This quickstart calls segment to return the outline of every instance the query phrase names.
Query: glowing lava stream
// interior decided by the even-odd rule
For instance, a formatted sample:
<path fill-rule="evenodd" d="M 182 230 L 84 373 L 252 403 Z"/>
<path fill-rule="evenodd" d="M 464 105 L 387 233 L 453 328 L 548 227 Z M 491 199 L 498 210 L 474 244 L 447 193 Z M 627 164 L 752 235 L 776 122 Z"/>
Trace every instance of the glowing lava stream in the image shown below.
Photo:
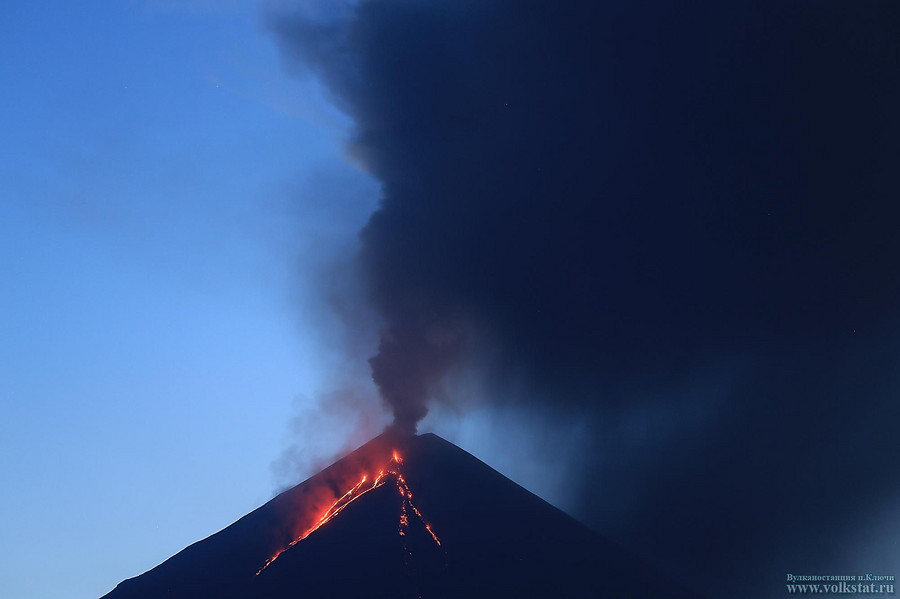
<path fill-rule="evenodd" d="M 392 478 L 395 482 L 402 498 L 402 510 L 400 518 L 398 531 L 401 536 L 406 536 L 409 523 L 408 510 L 409 508 L 422 523 L 436 544 L 441 547 L 441 541 L 426 521 L 421 513 L 412 502 L 413 495 L 400 472 L 400 466 L 402 459 L 395 450 L 391 459 L 386 467 L 381 470 L 370 486 L 364 487 L 368 477 L 364 475 L 360 481 L 334 502 L 315 524 L 268 559 L 265 563 L 255 574 L 258 575 L 285 551 L 303 540 L 338 514 L 348 505 L 365 494 L 385 484 L 388 478 Z"/>

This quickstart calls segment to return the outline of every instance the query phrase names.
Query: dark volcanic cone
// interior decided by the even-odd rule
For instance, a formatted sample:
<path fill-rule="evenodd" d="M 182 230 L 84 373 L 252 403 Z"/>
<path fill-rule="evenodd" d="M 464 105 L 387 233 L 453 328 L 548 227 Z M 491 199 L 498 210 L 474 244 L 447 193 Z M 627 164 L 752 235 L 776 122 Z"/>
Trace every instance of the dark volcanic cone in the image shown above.
<path fill-rule="evenodd" d="M 218 599 L 304 597 L 483 598 L 512 597 L 689 597 L 693 596 L 631 558 L 609 542 L 460 449 L 434 435 L 408 436 L 389 431 L 219 532 L 191 546 L 141 576 L 124 581 L 103 599 L 137 599 L 214 597 Z"/>

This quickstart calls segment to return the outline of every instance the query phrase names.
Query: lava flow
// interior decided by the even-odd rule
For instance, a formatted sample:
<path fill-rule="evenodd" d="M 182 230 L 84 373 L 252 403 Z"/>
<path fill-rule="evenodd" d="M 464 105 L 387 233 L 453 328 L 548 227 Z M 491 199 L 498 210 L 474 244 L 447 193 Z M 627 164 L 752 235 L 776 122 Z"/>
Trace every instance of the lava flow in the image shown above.
<path fill-rule="evenodd" d="M 360 497 L 386 483 L 389 479 L 394 481 L 402 498 L 402 505 L 398 531 L 401 536 L 406 536 L 408 531 L 410 510 L 419 519 L 436 544 L 441 548 L 441 541 L 432 529 L 430 524 L 425 521 L 423 515 L 413 503 L 413 495 L 400 471 L 402 460 L 397 451 L 394 451 L 391 459 L 388 463 L 378 474 L 370 485 L 366 485 L 368 478 L 365 474 L 362 479 L 335 501 L 312 526 L 269 558 L 265 563 L 256 573 L 258 575 L 276 560 L 284 552 L 306 538 L 337 515 L 351 503 Z"/>

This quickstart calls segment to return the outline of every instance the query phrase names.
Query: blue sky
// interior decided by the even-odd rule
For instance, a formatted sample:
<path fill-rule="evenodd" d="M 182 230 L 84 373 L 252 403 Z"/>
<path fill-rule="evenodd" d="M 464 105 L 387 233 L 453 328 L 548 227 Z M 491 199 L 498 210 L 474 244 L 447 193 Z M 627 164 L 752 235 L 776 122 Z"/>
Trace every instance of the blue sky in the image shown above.
<path fill-rule="evenodd" d="M 325 101 L 314 79 L 291 79 L 282 74 L 273 40 L 262 28 L 255 2 L 166 2 L 130 1 L 17 3 L 6 7 L 0 27 L 0 268 L 0 480 L 4 489 L 0 496 L 0 596 L 21 599 L 97 597 L 266 501 L 277 485 L 271 466 L 290 442 L 288 425 L 341 367 L 322 324 L 328 312 L 314 288 L 328 261 L 350 249 L 377 196 L 377 187 L 342 156 L 348 122 Z M 322 452 L 340 441 L 319 434 Z"/>

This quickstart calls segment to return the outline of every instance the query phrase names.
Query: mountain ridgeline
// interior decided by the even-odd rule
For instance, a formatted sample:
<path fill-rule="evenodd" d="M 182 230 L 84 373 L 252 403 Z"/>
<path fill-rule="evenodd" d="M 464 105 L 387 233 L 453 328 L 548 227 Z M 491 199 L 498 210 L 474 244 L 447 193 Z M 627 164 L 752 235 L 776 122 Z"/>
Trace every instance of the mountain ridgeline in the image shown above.
<path fill-rule="evenodd" d="M 683 599 L 696 596 L 451 443 L 431 434 L 411 436 L 388 431 L 217 533 L 190 546 L 144 574 L 124 581 L 102 599 L 250 599 L 375 597 L 380 598 L 562 598 L 645 597 Z"/>

